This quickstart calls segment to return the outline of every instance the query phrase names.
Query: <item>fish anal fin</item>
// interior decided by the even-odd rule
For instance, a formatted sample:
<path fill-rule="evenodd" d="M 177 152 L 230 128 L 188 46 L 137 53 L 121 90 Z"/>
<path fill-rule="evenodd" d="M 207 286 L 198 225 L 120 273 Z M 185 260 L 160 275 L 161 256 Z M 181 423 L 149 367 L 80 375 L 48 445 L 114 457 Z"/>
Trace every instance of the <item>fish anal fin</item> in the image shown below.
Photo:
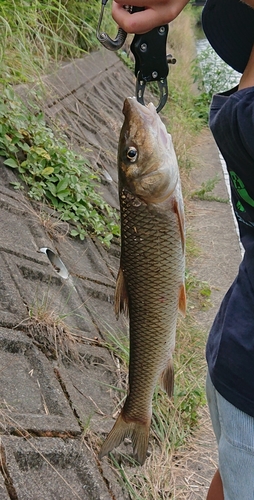
<path fill-rule="evenodd" d="M 184 283 L 180 286 L 179 293 L 179 310 L 184 317 L 186 314 L 186 303 L 187 301 L 186 296 L 186 292 L 185 285 Z"/>
<path fill-rule="evenodd" d="M 170 359 L 167 366 L 163 371 L 161 375 L 160 384 L 162 389 L 168 394 L 168 395 L 170 399 L 173 395 L 174 385 L 174 372 L 173 361 L 171 357 Z"/>
<path fill-rule="evenodd" d="M 183 252 L 184 252 L 185 246 L 185 241 L 184 216 L 184 212 L 182 204 L 178 203 L 178 202 L 175 198 L 173 203 L 174 211 L 176 213 L 179 225 L 180 234 Z"/>
<path fill-rule="evenodd" d="M 128 437 L 132 440 L 133 450 L 134 456 L 137 461 L 141 465 L 143 465 L 147 456 L 147 451 L 149 438 L 149 434 L 151 419 L 149 418 L 144 422 L 137 420 L 124 419 L 123 409 L 116 421 L 112 429 L 108 435 L 101 448 L 99 454 L 99 458 L 100 460 L 112 450 L 120 445 L 123 440 Z"/>
<path fill-rule="evenodd" d="M 115 309 L 115 313 L 118 320 L 118 318 L 120 313 L 123 312 L 127 315 L 128 315 L 128 295 L 126 287 L 125 282 L 123 271 L 121 267 L 119 269 L 117 278 L 116 283 L 115 295 L 114 299 Z"/>

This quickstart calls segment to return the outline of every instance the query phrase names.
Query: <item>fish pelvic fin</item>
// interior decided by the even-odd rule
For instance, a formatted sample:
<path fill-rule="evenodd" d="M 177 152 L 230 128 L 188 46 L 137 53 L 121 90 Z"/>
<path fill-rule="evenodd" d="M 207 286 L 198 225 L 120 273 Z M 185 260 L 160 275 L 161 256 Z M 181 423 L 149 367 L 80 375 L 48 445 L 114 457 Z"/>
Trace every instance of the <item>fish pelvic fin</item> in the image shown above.
<path fill-rule="evenodd" d="M 118 319 L 121 312 L 123 312 L 127 317 L 128 315 L 129 308 L 128 299 L 128 295 L 122 268 L 120 267 L 119 269 L 117 278 L 116 283 L 115 295 L 114 299 L 115 307 L 115 312 L 117 319 Z"/>
<path fill-rule="evenodd" d="M 184 317 L 185 317 L 186 313 L 186 304 L 187 300 L 186 297 L 186 290 L 184 282 L 180 287 L 179 292 L 179 310 Z"/>
<path fill-rule="evenodd" d="M 174 387 L 174 372 L 173 361 L 171 357 L 170 359 L 167 366 L 163 371 L 161 375 L 160 384 L 162 389 L 168 394 L 168 395 L 170 399 L 173 395 Z"/>
<path fill-rule="evenodd" d="M 124 417 L 123 410 L 118 417 L 112 429 L 108 435 L 101 448 L 99 454 L 99 459 L 101 460 L 103 456 L 107 455 L 112 449 L 118 447 L 125 438 L 129 437 L 132 441 L 134 457 L 140 465 L 143 465 L 147 456 L 147 451 L 149 438 L 149 434 L 151 419 L 149 418 L 145 423 L 144 421 L 132 420 L 127 421 Z"/>

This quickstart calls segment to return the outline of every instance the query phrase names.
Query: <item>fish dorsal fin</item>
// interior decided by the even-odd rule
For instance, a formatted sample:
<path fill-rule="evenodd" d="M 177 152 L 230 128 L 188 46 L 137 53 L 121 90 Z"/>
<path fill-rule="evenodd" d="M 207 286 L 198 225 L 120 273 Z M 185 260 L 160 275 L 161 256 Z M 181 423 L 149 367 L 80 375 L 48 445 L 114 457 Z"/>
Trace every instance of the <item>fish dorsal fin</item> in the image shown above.
<path fill-rule="evenodd" d="M 119 315 L 122 311 L 127 317 L 129 308 L 128 305 L 128 295 L 125 282 L 123 271 L 121 267 L 119 269 L 117 278 L 116 283 L 115 296 L 114 300 L 115 306 L 115 313 L 118 320 L 119 316 Z"/>
<path fill-rule="evenodd" d="M 173 395 L 174 383 L 174 372 L 173 361 L 171 357 L 170 359 L 167 366 L 163 371 L 161 375 L 160 382 L 161 387 L 168 395 L 170 399 Z"/>
<path fill-rule="evenodd" d="M 179 310 L 182 314 L 184 317 L 186 314 L 186 301 L 187 303 L 186 296 L 186 292 L 185 285 L 184 283 L 180 286 L 179 293 Z"/>
<path fill-rule="evenodd" d="M 185 246 L 185 238 L 184 219 L 184 212 L 182 204 L 180 203 L 179 203 L 175 198 L 173 203 L 174 208 L 174 212 L 176 213 L 179 225 L 181 239 L 183 252 L 184 252 Z"/>

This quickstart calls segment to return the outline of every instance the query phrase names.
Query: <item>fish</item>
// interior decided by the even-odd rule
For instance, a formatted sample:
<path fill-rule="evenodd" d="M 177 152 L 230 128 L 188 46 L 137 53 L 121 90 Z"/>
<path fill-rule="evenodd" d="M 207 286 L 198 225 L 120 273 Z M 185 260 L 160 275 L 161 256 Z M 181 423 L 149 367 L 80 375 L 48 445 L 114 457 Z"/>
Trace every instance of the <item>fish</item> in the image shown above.
<path fill-rule="evenodd" d="M 121 312 L 129 315 L 129 327 L 130 349 L 128 385 L 127 396 L 120 414 L 99 451 L 99 459 L 106 455 L 128 437 L 132 442 L 134 457 L 140 465 L 144 464 L 147 454 L 152 414 L 152 399 L 158 381 L 171 399 L 173 394 L 174 380 L 173 360 L 172 356 L 175 346 L 176 328 L 179 309 L 184 316 L 186 309 L 185 273 L 185 233 L 184 208 L 178 164 L 171 137 L 152 103 L 146 106 L 142 105 L 133 97 L 129 97 L 124 100 L 123 113 L 125 118 L 120 134 L 118 149 L 118 179 L 121 226 L 121 248 L 120 265 L 116 283 L 115 296 L 115 310 L 117 318 Z"/>

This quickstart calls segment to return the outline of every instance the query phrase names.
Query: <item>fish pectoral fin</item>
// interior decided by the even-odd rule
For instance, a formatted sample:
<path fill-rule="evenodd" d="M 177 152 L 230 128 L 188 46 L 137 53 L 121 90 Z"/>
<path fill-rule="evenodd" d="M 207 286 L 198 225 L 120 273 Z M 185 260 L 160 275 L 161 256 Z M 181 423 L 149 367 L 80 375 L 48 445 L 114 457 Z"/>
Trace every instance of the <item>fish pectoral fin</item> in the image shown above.
<path fill-rule="evenodd" d="M 170 359 L 167 366 L 163 371 L 161 375 L 160 384 L 162 389 L 168 394 L 168 395 L 170 399 L 173 395 L 174 385 L 174 372 L 173 361 L 171 357 Z"/>
<path fill-rule="evenodd" d="M 128 299 L 128 295 L 122 268 L 120 267 L 119 269 L 117 278 L 116 283 L 115 296 L 114 300 L 115 306 L 115 313 L 118 320 L 118 318 L 120 313 L 124 311 L 124 314 L 128 315 L 129 308 Z"/>
<path fill-rule="evenodd" d="M 186 304 L 187 300 L 186 297 L 186 290 L 184 282 L 180 287 L 179 292 L 179 310 L 184 317 L 185 317 L 186 313 Z"/>
<path fill-rule="evenodd" d="M 124 439 L 128 437 L 132 440 L 134 457 L 140 465 L 144 464 L 147 454 L 149 435 L 150 425 L 151 419 L 149 418 L 146 422 L 142 422 L 134 420 L 126 421 L 123 415 L 123 409 L 115 423 L 112 429 L 108 435 L 101 448 L 99 454 L 99 458 L 100 460 L 114 448 L 118 447 Z"/>
<path fill-rule="evenodd" d="M 179 226 L 181 240 L 183 253 L 185 250 L 185 241 L 184 216 L 184 212 L 182 204 L 179 204 L 177 200 L 175 198 L 174 201 L 174 211 L 177 217 Z"/>

